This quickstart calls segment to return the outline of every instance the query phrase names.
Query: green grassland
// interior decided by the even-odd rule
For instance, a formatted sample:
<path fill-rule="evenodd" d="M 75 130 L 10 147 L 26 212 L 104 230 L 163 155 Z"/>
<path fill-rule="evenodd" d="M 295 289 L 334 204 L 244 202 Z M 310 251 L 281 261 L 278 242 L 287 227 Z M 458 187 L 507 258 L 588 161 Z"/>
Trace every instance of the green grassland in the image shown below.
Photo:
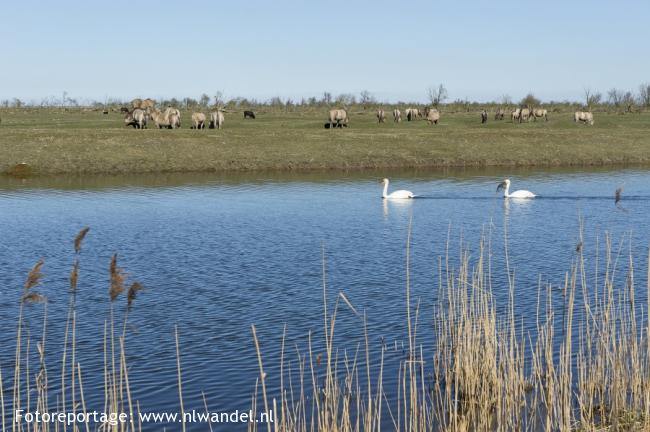
<path fill-rule="evenodd" d="M 571 112 L 550 112 L 548 120 L 513 125 L 509 120 L 495 121 L 491 112 L 488 124 L 481 125 L 479 113 L 448 113 L 443 109 L 440 124 L 431 126 L 424 120 L 395 124 L 390 117 L 384 124 L 377 124 L 374 110 L 351 109 L 349 128 L 330 130 L 323 128 L 328 109 L 317 110 L 296 108 L 292 111 L 257 110 L 257 120 L 243 120 L 242 111 L 228 110 L 223 130 L 193 130 L 189 128 L 191 111 L 182 111 L 182 128 L 175 130 L 146 129 L 140 130 L 124 127 L 123 115 L 113 112 L 107 115 L 92 110 L 28 109 L 0 109 L 0 172 L 9 172 L 15 164 L 26 163 L 33 174 L 90 173 L 187 172 L 194 171 L 345 169 L 487 166 L 576 166 L 650 163 L 650 113 L 595 113 L 595 126 L 574 124 Z"/>

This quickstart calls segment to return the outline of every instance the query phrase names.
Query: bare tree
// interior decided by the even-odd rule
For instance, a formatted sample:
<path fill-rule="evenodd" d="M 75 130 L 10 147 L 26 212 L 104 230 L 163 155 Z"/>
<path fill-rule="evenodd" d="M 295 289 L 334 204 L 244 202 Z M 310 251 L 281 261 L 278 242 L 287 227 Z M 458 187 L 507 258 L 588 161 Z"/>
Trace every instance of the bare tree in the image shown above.
<path fill-rule="evenodd" d="M 360 97 L 359 101 L 363 106 L 364 109 L 366 109 L 368 105 L 376 103 L 376 99 L 368 90 L 364 90 L 360 93 Z"/>
<path fill-rule="evenodd" d="M 585 104 L 587 111 L 591 111 L 591 107 L 600 103 L 602 99 L 602 94 L 598 92 L 594 93 L 592 93 L 591 89 L 585 86 L 584 90 L 585 100 Z"/>
<path fill-rule="evenodd" d="M 625 108 L 625 112 L 633 112 L 633 108 L 636 103 L 635 97 L 631 91 L 626 91 L 623 95 L 621 101 L 622 106 Z"/>
<path fill-rule="evenodd" d="M 447 99 L 448 99 L 448 94 L 447 90 L 443 84 L 438 85 L 440 86 L 434 87 L 436 86 L 429 87 L 427 91 L 427 95 L 432 105 L 436 107 Z"/>
<path fill-rule="evenodd" d="M 207 107 L 210 101 L 210 97 L 205 93 L 203 93 L 200 97 L 199 102 L 202 107 Z"/>
<path fill-rule="evenodd" d="M 650 107 L 650 83 L 642 83 L 639 87 L 639 101 L 641 105 L 647 108 Z"/>
<path fill-rule="evenodd" d="M 322 102 L 326 105 L 330 105 L 332 102 L 332 96 L 330 92 L 324 92 L 323 95 Z"/>
<path fill-rule="evenodd" d="M 223 93 L 222 91 L 217 91 L 213 97 L 214 99 L 214 105 L 217 107 L 223 107 L 224 104 Z"/>
<path fill-rule="evenodd" d="M 501 104 L 505 106 L 508 106 L 512 104 L 512 99 L 508 94 L 504 94 L 501 98 Z"/>
<path fill-rule="evenodd" d="M 624 95 L 622 90 L 619 90 L 615 88 L 611 88 L 607 93 L 608 101 L 612 106 L 618 107 L 620 106 L 623 100 Z"/>
<path fill-rule="evenodd" d="M 356 104 L 356 97 L 352 94 L 344 93 L 337 96 L 336 101 L 337 104 L 347 106 Z"/>

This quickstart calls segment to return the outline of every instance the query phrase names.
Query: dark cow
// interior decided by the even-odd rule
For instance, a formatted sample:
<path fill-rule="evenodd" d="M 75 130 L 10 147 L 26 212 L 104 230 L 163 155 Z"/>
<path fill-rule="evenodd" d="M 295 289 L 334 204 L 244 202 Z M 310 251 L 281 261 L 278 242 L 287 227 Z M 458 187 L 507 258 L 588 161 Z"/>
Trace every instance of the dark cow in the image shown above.
<path fill-rule="evenodd" d="M 244 111 L 244 119 L 255 119 L 256 117 L 254 112 L 249 110 L 245 110 L 247 111 Z"/>

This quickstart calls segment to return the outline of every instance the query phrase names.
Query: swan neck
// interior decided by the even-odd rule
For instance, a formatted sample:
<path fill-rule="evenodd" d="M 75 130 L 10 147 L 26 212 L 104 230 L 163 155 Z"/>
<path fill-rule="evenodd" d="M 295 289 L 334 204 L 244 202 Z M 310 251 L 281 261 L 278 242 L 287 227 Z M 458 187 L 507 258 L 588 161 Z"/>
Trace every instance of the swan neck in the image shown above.
<path fill-rule="evenodd" d="M 510 186 L 508 183 L 505 187 L 504 192 L 504 197 L 506 197 L 506 198 L 510 196 L 509 191 Z"/>
<path fill-rule="evenodd" d="M 387 197 L 388 183 L 388 181 L 386 181 L 385 183 L 384 181 L 384 185 L 382 197 L 385 198 Z"/>

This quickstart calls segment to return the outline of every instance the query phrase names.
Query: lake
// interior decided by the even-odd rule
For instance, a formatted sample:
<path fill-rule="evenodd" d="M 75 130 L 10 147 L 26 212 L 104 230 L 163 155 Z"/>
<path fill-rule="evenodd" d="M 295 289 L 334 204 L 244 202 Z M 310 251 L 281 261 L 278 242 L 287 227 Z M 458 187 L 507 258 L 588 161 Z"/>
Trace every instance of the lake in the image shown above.
<path fill-rule="evenodd" d="M 390 373 L 402 357 L 407 338 L 405 301 L 407 238 L 411 224 L 410 283 L 412 302 L 420 301 L 418 339 L 425 349 L 432 343 L 432 310 L 440 289 L 440 268 L 449 249 L 449 264 L 457 267 L 462 244 L 475 259 L 481 238 L 489 239 L 493 291 L 497 305 L 507 306 L 506 235 L 509 264 L 515 279 L 515 313 L 527 331 L 534 331 L 539 285 L 561 286 L 576 254 L 582 219 L 586 264 L 593 274 L 597 251 L 602 257 L 607 233 L 611 236 L 614 251 L 622 250 L 617 278 L 624 282 L 630 251 L 637 267 L 637 302 L 644 303 L 647 295 L 645 273 L 650 237 L 650 170 L 637 167 L 614 170 L 469 170 L 342 173 L 172 174 L 123 177 L 0 179 L 0 311 L 4 328 L 0 342 L 0 360 L 7 396 L 13 365 L 18 304 L 27 273 L 37 260 L 44 259 L 42 284 L 35 289 L 48 298 L 47 358 L 51 390 L 60 388 L 60 362 L 69 301 L 68 278 L 74 259 L 73 238 L 83 226 L 91 227 L 81 251 L 77 306 L 77 358 L 83 372 L 88 409 L 103 409 L 103 336 L 105 321 L 110 319 L 109 264 L 114 252 L 128 279 L 144 285 L 129 314 L 125 340 L 131 392 L 143 411 L 179 410 L 176 370 L 175 328 L 179 333 L 185 410 L 204 410 L 204 391 L 210 411 L 248 410 L 259 372 L 251 325 L 256 325 L 270 393 L 277 393 L 282 337 L 286 325 L 285 360 L 296 362 L 296 350 L 306 353 L 309 333 L 313 334 L 313 353 L 323 353 L 323 278 L 326 282 L 330 310 L 341 292 L 358 313 L 339 301 L 335 335 L 338 347 L 353 352 L 364 339 L 362 314 L 366 315 L 369 343 L 374 355 L 387 346 L 385 383 L 389 400 L 398 378 Z M 534 200 L 506 200 L 494 190 L 505 176 L 512 178 L 512 189 L 528 189 L 539 195 Z M 390 176 L 392 189 L 411 189 L 417 199 L 390 203 L 381 199 L 381 178 Z M 41 337 L 43 306 L 37 304 L 26 307 L 26 324 L 34 339 Z M 116 331 L 120 331 L 127 299 L 115 301 Z M 615 206 L 616 188 L 623 187 L 622 201 Z M 189 425 L 189 430 L 205 430 L 205 425 Z M 35 340 L 30 355 L 36 356 Z"/>

